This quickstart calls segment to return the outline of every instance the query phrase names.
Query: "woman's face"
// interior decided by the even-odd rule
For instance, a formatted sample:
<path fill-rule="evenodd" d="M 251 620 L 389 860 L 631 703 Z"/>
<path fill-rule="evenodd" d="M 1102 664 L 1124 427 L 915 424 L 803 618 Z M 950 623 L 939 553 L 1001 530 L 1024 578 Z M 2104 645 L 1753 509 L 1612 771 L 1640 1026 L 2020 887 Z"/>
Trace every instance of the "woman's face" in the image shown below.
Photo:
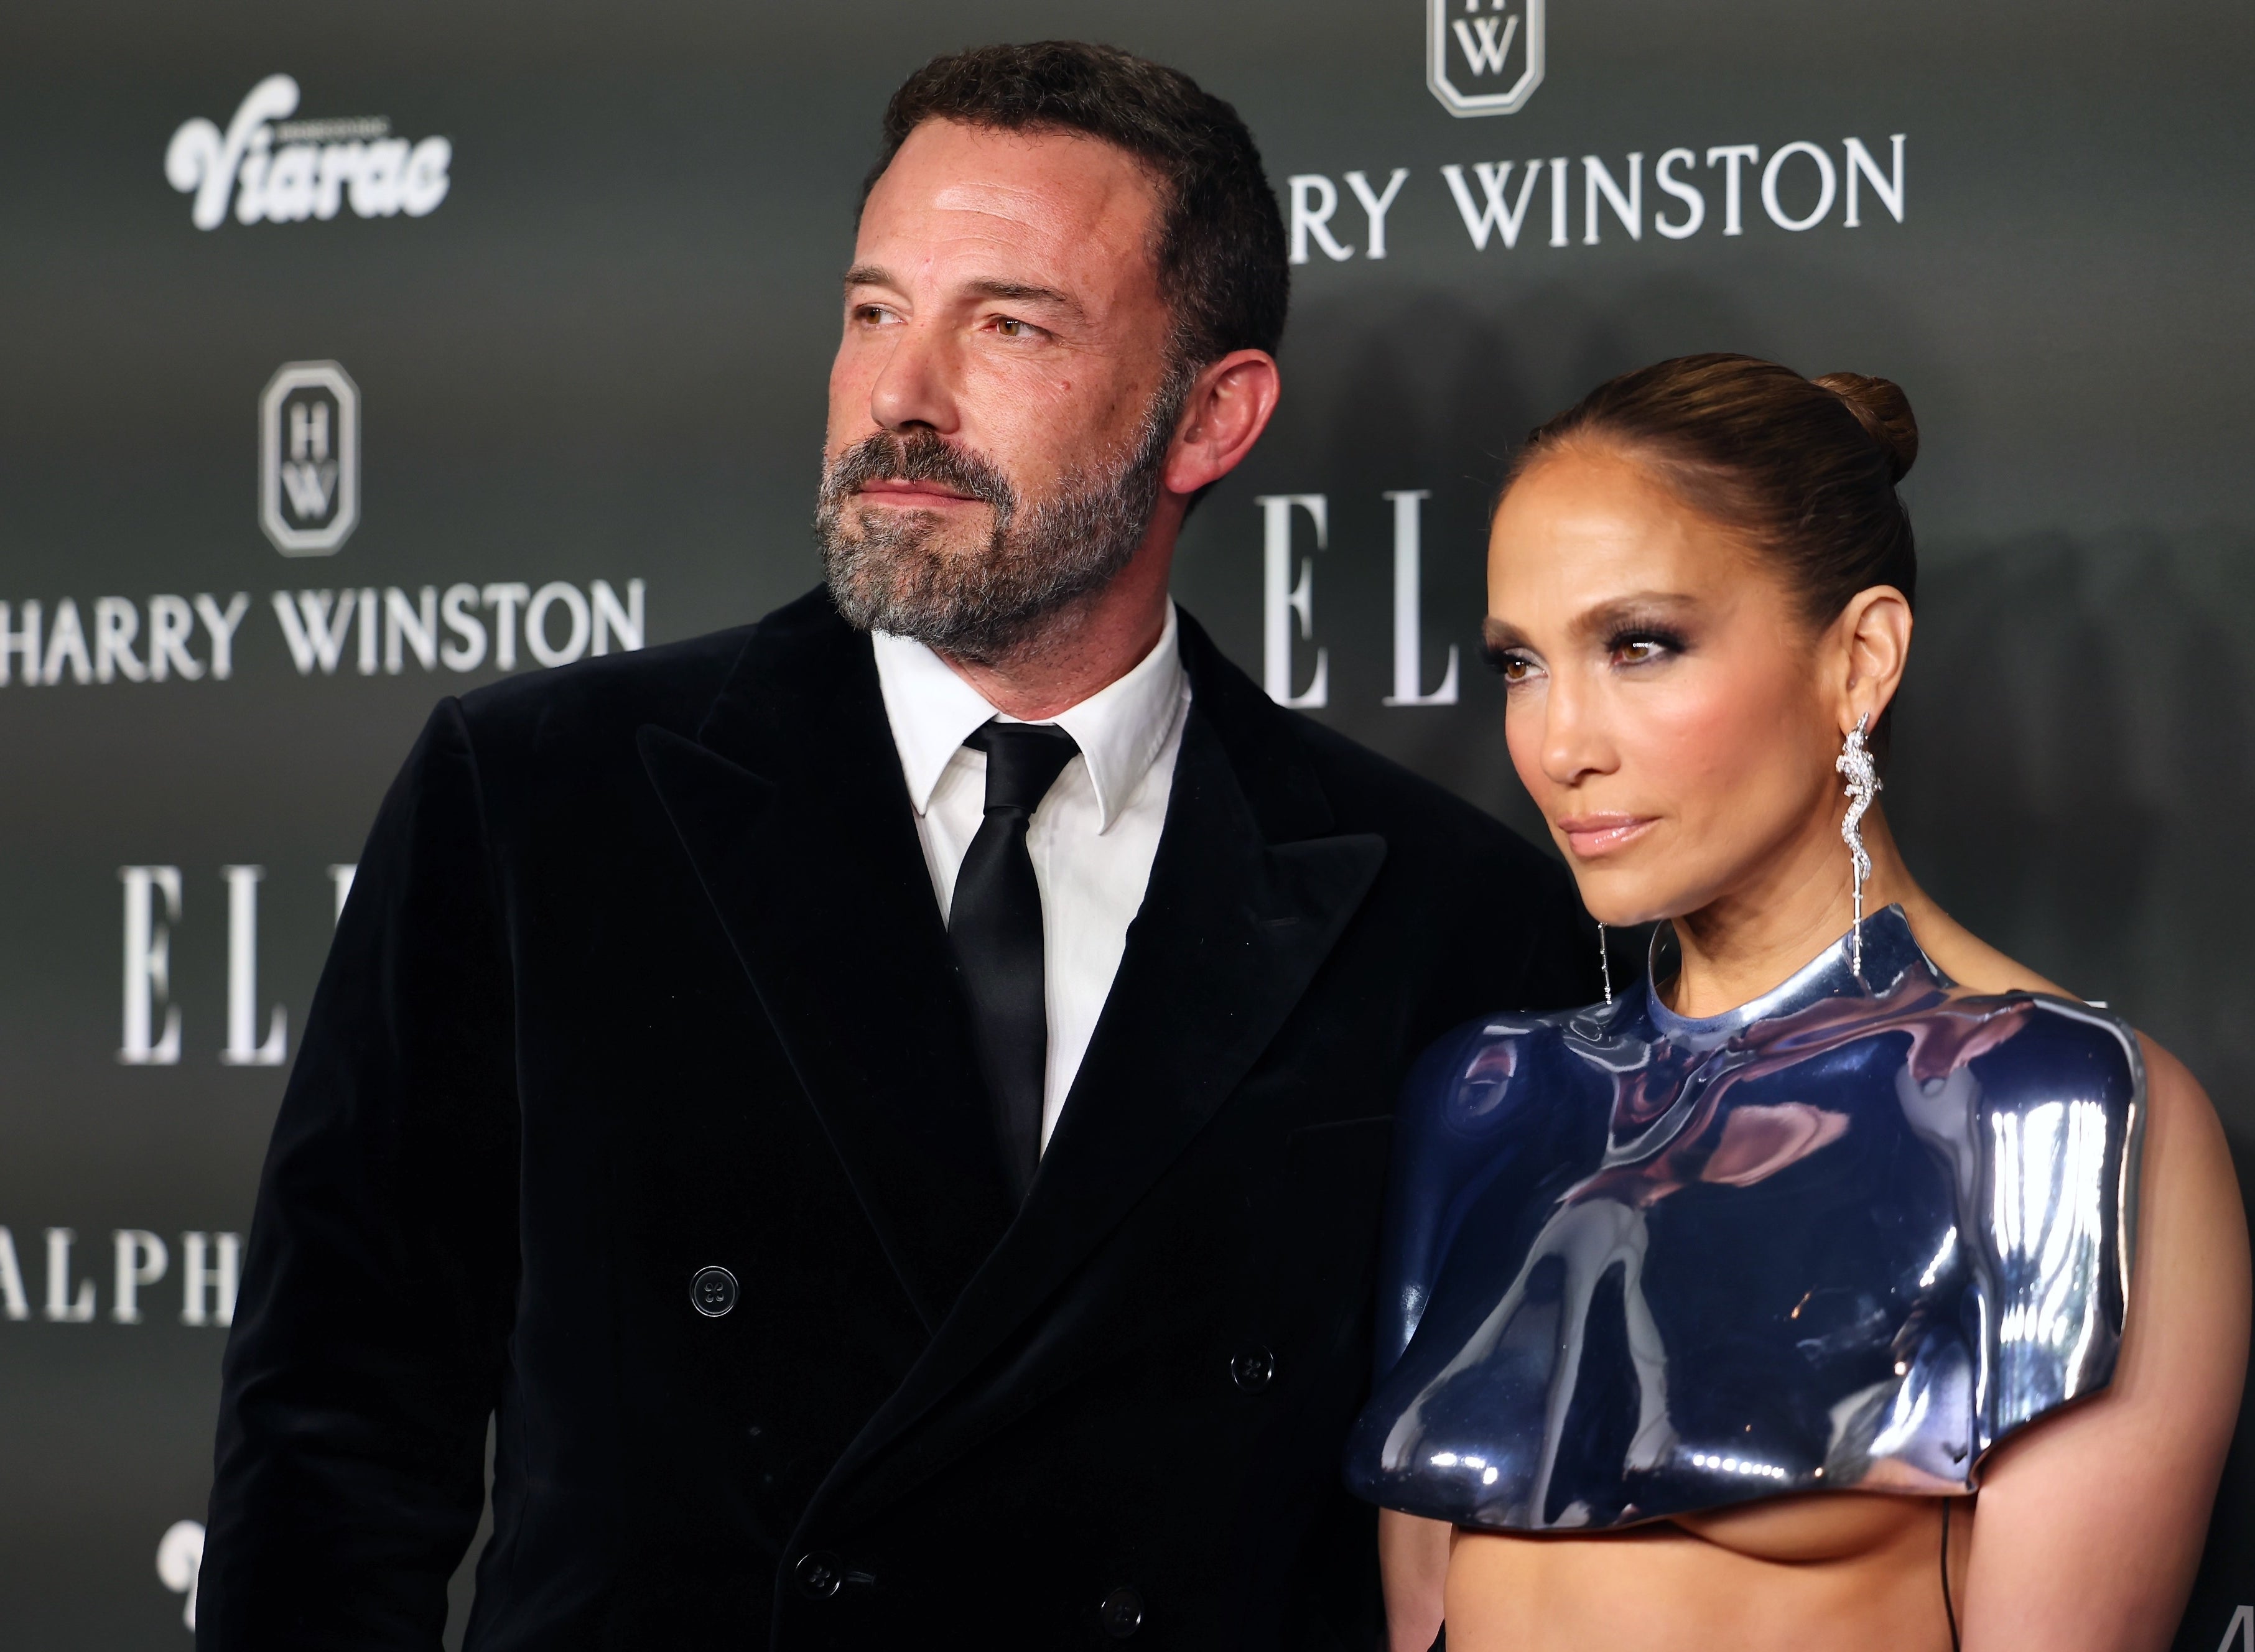
<path fill-rule="evenodd" d="M 1508 743 L 1518 774 L 1545 816 L 1592 915 L 1605 924 L 1629 924 L 1691 913 L 1738 894 L 1762 898 L 1777 879 L 1839 875 L 1845 857 L 1816 854 L 1837 812 L 1837 713 L 1821 686 L 1819 642 L 1780 577 L 1732 531 L 1690 508 L 1632 459 L 1597 446 L 1562 450 L 1540 461 L 1509 490 L 1493 522 L 1489 556 L 1488 650 L 1507 683 Z"/>

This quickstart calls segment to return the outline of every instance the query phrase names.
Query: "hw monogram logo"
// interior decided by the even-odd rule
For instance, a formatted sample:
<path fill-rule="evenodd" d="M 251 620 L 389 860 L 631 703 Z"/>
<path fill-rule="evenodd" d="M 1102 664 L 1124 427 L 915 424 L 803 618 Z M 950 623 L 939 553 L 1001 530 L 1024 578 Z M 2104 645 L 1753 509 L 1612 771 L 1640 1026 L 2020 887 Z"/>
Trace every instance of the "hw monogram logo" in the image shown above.
<path fill-rule="evenodd" d="M 1460 117 L 1514 113 L 1522 107 L 1544 78 L 1545 0 L 1427 0 L 1428 21 L 1427 79 L 1430 90 L 1451 113 Z"/>
<path fill-rule="evenodd" d="M 260 521 L 264 532 L 283 554 L 294 557 L 333 554 L 356 527 L 358 516 L 358 391 L 352 379 L 334 361 L 286 363 L 270 382 L 261 397 L 260 444 Z"/>

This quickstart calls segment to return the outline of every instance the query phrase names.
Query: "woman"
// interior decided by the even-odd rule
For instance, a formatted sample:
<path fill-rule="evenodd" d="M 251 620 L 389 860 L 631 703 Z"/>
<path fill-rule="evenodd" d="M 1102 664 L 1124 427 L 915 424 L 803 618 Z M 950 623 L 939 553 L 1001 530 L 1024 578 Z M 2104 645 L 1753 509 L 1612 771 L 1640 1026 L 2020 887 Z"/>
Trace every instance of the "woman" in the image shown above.
<path fill-rule="evenodd" d="M 1661 977 L 1570 1016 L 1490 1018 L 1443 1041 L 1414 1078 L 1401 1110 L 1377 1392 L 1350 1445 L 1349 1482 L 1382 1507 L 1381 1546 L 1394 1652 L 1423 1652 L 1445 1617 L 1450 1652 L 1682 1648 L 2097 1652 L 2167 1646 L 2188 1593 L 2241 1393 L 2250 1311 L 2246 1230 L 2222 1130 L 2200 1085 L 2167 1052 L 1967 933 L 1913 882 L 1872 797 L 1912 633 L 1913 538 L 1894 488 L 1918 447 L 1908 403 L 1889 382 L 1838 374 L 1812 382 L 1750 357 L 1706 355 L 1616 379 L 1534 433 L 1494 513 L 1488 649 L 1506 684 L 1511 756 L 1601 925 L 1663 920 Z"/>

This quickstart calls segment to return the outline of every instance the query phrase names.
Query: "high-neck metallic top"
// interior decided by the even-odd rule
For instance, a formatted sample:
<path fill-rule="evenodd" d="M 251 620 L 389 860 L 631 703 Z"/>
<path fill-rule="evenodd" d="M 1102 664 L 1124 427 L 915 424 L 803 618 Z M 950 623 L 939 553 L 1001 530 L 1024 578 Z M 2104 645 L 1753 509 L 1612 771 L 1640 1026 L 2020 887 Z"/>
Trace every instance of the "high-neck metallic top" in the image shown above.
<path fill-rule="evenodd" d="M 1460 1030 L 1427 1053 L 1402 1099 L 1382 1283 L 1377 1389 L 1349 1442 L 1347 1482 L 1373 1502 L 1465 1526 L 1510 1530 L 1602 1529 L 1792 1492 L 1856 1489 L 1933 1494 L 1969 1493 L 1985 1452 L 2016 1429 L 2110 1382 L 2125 1318 L 2144 1099 L 2143 1065 L 2134 1032 L 2102 1009 L 2043 995 L 1978 995 L 1942 976 L 1893 906 L 1864 922 L 1859 975 L 1851 932 L 1775 990 L 1725 1016 L 1688 1020 L 1641 984 L 1612 1004 L 1543 1016 L 1494 1016 Z"/>

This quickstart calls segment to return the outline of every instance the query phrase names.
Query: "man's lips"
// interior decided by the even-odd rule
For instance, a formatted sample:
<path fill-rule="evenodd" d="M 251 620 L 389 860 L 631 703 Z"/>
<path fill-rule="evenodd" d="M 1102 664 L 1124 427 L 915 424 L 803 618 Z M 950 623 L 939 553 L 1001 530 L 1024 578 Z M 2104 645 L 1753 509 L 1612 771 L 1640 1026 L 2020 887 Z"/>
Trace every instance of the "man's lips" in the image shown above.
<path fill-rule="evenodd" d="M 984 503 L 936 483 L 893 480 L 883 480 L 864 483 L 857 491 L 857 496 L 867 502 L 903 508 L 934 508 L 957 504 Z"/>
<path fill-rule="evenodd" d="M 1571 852 L 1579 858 L 1591 858 L 1613 852 L 1640 838 L 1654 822 L 1654 818 L 1620 813 L 1593 813 L 1562 818 L 1553 824 L 1566 837 Z"/>

